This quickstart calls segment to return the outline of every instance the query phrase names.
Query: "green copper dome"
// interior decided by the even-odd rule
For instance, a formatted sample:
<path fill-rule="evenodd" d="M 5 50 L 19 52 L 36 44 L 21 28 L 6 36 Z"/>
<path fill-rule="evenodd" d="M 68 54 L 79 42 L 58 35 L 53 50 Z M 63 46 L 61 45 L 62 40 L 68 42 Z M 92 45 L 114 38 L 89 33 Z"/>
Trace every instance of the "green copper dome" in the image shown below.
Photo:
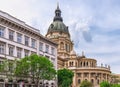
<path fill-rule="evenodd" d="M 54 21 L 49 27 L 48 31 L 49 33 L 52 32 L 60 32 L 69 33 L 68 28 L 63 22 L 59 21 Z"/>
<path fill-rule="evenodd" d="M 61 9 L 60 11 L 59 6 L 57 6 L 57 9 L 55 11 L 55 16 L 52 23 L 50 25 L 48 29 L 48 33 L 57 32 L 70 34 L 69 33 L 68 27 L 63 23 L 63 20 L 61 16 Z"/>

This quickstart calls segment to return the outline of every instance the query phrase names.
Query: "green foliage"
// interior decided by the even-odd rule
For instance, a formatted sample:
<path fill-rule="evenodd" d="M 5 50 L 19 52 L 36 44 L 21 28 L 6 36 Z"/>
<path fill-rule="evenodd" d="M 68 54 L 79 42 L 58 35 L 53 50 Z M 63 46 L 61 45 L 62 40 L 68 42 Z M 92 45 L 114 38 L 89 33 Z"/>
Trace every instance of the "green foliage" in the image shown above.
<path fill-rule="evenodd" d="M 4 73 L 4 74 L 9 72 L 13 73 L 13 67 L 14 69 L 13 65 L 13 61 L 11 61 L 6 59 L 0 63 L 0 72 Z"/>
<path fill-rule="evenodd" d="M 14 61 L 11 61 L 6 59 L 4 60 L 0 63 L 0 73 L 5 74 L 3 75 L 7 75 L 5 76 L 9 79 L 11 79 L 13 74 L 14 74 Z"/>
<path fill-rule="evenodd" d="M 120 87 L 120 84 L 110 84 L 109 82 L 105 81 L 104 81 L 100 83 L 100 87 Z"/>
<path fill-rule="evenodd" d="M 120 84 L 112 84 L 111 87 L 120 87 Z"/>
<path fill-rule="evenodd" d="M 55 70 L 53 65 L 51 61 L 49 61 L 49 59 L 45 57 L 36 55 L 37 54 L 33 54 L 33 55 L 23 58 L 18 61 L 17 61 L 16 65 L 15 74 L 17 76 L 31 76 L 33 78 L 33 82 L 35 78 L 38 80 L 50 80 L 54 78 L 55 78 L 56 72 L 56 70 Z"/>
<path fill-rule="evenodd" d="M 61 87 L 69 87 L 72 83 L 72 81 L 74 74 L 72 71 L 64 68 L 65 69 L 62 69 L 58 70 L 57 76 L 58 74 L 58 86 Z"/>
<path fill-rule="evenodd" d="M 93 87 L 92 83 L 86 80 L 84 80 L 80 85 L 80 87 Z"/>
<path fill-rule="evenodd" d="M 111 87 L 110 83 L 106 81 L 104 81 L 100 83 L 100 87 Z"/>

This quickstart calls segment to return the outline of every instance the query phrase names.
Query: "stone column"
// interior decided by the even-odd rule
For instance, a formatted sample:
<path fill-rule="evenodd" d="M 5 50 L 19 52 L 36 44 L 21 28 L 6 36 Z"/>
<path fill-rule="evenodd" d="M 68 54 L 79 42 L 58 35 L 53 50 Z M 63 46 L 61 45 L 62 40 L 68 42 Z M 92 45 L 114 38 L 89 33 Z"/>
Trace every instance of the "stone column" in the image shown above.
<path fill-rule="evenodd" d="M 91 76 L 91 73 L 89 73 L 89 80 L 91 83 L 91 78 L 90 80 Z"/>
<path fill-rule="evenodd" d="M 9 54 L 9 52 L 8 43 L 6 43 L 5 48 L 5 58 L 7 54 L 8 56 Z"/>
<path fill-rule="evenodd" d="M 84 79 L 84 73 L 81 73 L 81 83 Z"/>

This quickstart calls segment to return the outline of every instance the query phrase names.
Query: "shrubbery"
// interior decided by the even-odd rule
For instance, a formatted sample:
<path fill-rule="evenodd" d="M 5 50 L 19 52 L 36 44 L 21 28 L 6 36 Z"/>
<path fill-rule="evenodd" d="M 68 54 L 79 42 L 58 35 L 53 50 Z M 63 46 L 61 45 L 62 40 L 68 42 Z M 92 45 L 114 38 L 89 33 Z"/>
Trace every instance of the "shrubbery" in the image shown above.
<path fill-rule="evenodd" d="M 100 83 L 100 87 L 120 87 L 120 84 L 110 84 L 109 82 L 105 81 L 104 81 Z"/>

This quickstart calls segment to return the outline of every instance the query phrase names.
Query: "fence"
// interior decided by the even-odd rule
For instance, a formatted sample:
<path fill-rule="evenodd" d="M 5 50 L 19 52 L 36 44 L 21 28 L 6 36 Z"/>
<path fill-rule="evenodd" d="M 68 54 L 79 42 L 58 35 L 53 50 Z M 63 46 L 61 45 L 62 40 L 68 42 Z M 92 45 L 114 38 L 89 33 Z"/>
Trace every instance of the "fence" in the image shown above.
<path fill-rule="evenodd" d="M 21 83 L 23 84 L 19 83 L 14 83 L 10 82 L 6 83 L 4 82 L 0 82 L 0 87 L 38 87 L 37 85 L 28 83 Z M 45 84 L 44 85 L 44 86 L 42 85 L 44 84 L 39 84 L 39 87 L 53 87 L 57 87 L 55 85 Z"/>

